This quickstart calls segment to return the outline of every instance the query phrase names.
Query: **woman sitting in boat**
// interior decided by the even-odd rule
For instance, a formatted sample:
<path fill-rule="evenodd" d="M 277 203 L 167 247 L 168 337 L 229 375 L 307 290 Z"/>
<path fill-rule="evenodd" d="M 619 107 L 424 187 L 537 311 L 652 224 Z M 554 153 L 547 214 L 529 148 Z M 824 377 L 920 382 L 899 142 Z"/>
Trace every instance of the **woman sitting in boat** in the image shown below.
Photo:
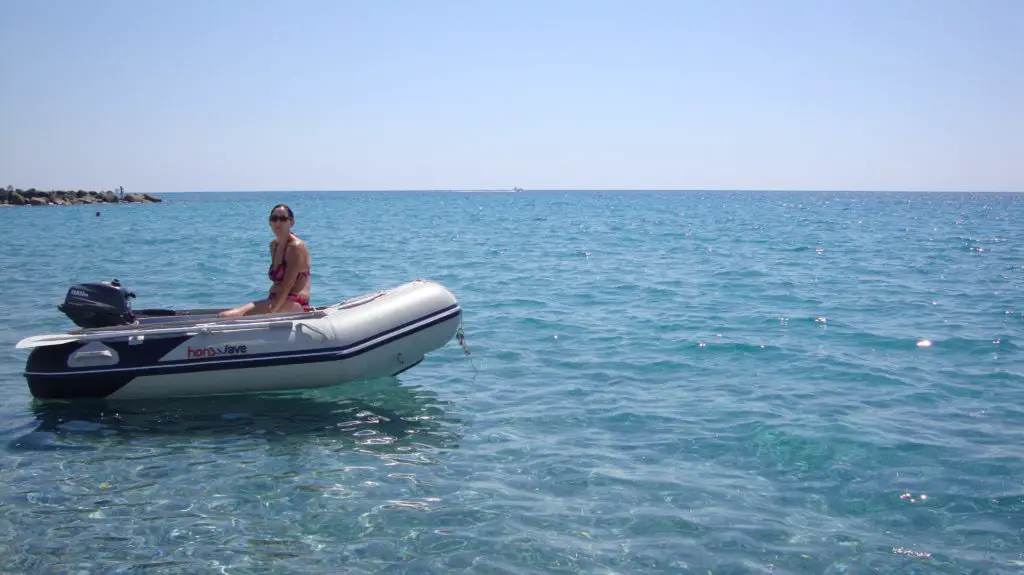
<path fill-rule="evenodd" d="M 247 303 L 238 307 L 220 312 L 219 317 L 233 317 L 272 313 L 309 311 L 310 281 L 310 257 L 307 246 L 303 240 L 291 232 L 294 221 L 294 214 L 288 206 L 279 204 L 272 209 L 269 219 L 270 226 L 276 236 L 270 243 L 271 264 L 268 270 L 268 278 L 273 282 L 267 299 Z"/>

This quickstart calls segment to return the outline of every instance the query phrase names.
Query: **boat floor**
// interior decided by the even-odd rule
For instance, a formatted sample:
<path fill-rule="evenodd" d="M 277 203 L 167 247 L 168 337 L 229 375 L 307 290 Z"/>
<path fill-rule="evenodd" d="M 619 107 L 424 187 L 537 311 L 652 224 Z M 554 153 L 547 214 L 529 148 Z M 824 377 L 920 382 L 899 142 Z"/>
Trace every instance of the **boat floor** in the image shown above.
<path fill-rule="evenodd" d="M 101 333 L 115 333 L 139 331 L 146 331 L 150 329 L 169 329 L 186 328 L 197 325 L 246 325 L 256 323 L 262 324 L 300 320 L 307 320 L 325 316 L 330 311 L 337 312 L 366 304 L 386 294 L 386 290 L 358 296 L 329 306 L 314 306 L 309 311 L 262 314 L 230 318 L 220 318 L 217 314 L 227 308 L 187 309 L 180 310 L 168 309 L 145 309 L 135 310 L 136 321 L 132 324 L 93 328 L 80 328 L 64 332 L 69 335 L 83 335 Z"/>
<path fill-rule="evenodd" d="M 147 329 L 184 328 L 195 325 L 243 325 L 251 323 L 270 323 L 282 321 L 305 320 L 323 316 L 327 307 L 315 307 L 309 311 L 254 315 L 231 318 L 220 318 L 217 314 L 223 309 L 167 310 L 135 310 L 136 321 L 130 324 L 104 327 L 74 329 L 66 332 L 71 335 L 81 335 L 95 333 L 146 331 Z"/>

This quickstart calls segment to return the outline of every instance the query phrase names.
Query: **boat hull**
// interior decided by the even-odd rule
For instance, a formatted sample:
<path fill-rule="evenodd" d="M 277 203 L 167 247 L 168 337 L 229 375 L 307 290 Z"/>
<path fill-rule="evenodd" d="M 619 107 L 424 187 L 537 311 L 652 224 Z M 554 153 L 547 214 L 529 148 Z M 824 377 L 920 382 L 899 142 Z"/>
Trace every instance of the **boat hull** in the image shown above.
<path fill-rule="evenodd" d="M 81 330 L 67 334 L 74 339 L 61 342 L 59 334 L 35 343 L 26 363 L 25 375 L 31 394 L 40 400 L 105 398 L 131 399 L 248 393 L 321 387 L 396 375 L 418 364 L 429 353 L 447 344 L 461 327 L 461 308 L 453 294 L 436 282 L 420 280 L 306 313 L 282 314 L 226 320 L 210 316 L 185 314 L 138 322 L 122 328 Z"/>

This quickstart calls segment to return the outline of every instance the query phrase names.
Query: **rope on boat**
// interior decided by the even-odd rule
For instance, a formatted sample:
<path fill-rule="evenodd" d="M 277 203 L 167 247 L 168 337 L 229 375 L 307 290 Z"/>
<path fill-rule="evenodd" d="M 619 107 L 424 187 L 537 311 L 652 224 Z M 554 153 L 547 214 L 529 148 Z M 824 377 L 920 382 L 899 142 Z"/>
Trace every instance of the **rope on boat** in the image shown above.
<path fill-rule="evenodd" d="M 467 345 L 465 343 L 465 339 L 463 327 L 460 325 L 456 333 L 456 338 L 459 344 L 462 348 L 466 356 L 471 355 Z"/>
<path fill-rule="evenodd" d="M 459 344 L 462 348 L 466 356 L 470 356 L 470 352 L 465 342 L 464 330 L 461 323 L 456 332 L 456 338 Z M 471 357 L 469 361 L 474 371 L 473 379 L 472 382 L 475 383 L 476 377 L 479 371 Z"/>

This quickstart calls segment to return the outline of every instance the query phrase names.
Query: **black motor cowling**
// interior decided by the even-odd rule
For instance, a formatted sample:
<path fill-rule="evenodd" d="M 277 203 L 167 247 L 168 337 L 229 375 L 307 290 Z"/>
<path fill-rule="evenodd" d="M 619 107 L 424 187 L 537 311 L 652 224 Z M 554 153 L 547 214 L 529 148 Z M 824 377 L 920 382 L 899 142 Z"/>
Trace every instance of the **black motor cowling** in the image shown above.
<path fill-rule="evenodd" d="M 116 278 L 111 282 L 84 283 L 73 286 L 68 290 L 64 303 L 56 306 L 78 326 L 84 328 L 110 327 L 133 324 L 136 320 L 131 305 L 130 299 L 135 297 L 134 293 L 127 290 L 121 286 Z"/>

